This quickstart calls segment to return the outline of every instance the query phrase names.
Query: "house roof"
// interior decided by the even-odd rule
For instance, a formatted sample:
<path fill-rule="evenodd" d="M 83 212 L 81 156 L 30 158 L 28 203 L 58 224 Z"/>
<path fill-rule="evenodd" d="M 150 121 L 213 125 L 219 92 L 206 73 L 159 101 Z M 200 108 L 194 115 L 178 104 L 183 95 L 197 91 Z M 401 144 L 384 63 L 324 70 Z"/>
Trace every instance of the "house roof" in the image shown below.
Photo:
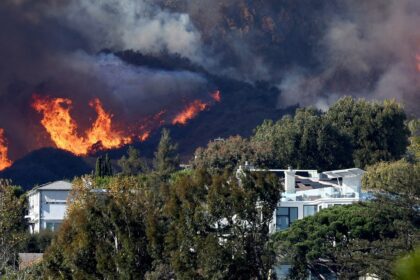
<path fill-rule="evenodd" d="M 328 171 L 322 173 L 326 175 L 330 178 L 336 178 L 351 177 L 363 175 L 365 172 L 364 170 L 357 168 L 349 168 L 351 169 L 347 169 Z"/>
<path fill-rule="evenodd" d="M 72 185 L 70 182 L 64 181 L 56 181 L 54 182 L 45 184 L 34 188 L 32 191 L 41 190 L 58 190 L 63 191 L 70 190 L 72 189 Z"/>
<path fill-rule="evenodd" d="M 296 191 L 300 191 L 307 190 L 325 188 L 332 187 L 336 187 L 338 186 L 335 182 L 331 181 L 322 180 L 300 176 L 295 176 L 296 180 L 296 184 L 295 185 Z"/>

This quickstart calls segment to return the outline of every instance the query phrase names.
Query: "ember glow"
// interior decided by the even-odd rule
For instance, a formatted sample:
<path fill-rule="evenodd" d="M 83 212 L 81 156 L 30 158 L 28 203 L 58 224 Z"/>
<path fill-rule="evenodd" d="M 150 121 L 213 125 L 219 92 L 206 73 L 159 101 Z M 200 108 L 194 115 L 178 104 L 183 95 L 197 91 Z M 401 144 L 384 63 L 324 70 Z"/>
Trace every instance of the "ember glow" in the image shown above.
<path fill-rule="evenodd" d="M 78 135 L 78 126 L 70 114 L 72 107 L 72 100 L 64 98 L 57 98 L 41 97 L 34 94 L 33 108 L 38 112 L 43 114 L 41 123 L 49 134 L 52 140 L 58 148 L 66 150 L 78 155 L 86 155 L 94 145 L 99 146 L 105 149 L 115 148 L 131 142 L 131 138 L 125 136 L 120 132 L 112 129 L 112 116 L 105 112 L 99 99 L 93 100 L 89 105 L 95 109 L 97 114 L 97 118 L 90 129 L 85 132 L 85 135 Z"/>
<path fill-rule="evenodd" d="M 8 159 L 8 149 L 6 141 L 4 134 L 4 130 L 0 128 L 0 170 L 2 170 L 12 165 L 12 161 Z"/>
<path fill-rule="evenodd" d="M 221 94 L 219 90 L 215 91 L 215 92 L 211 94 L 211 98 L 212 97 L 214 101 L 219 102 L 221 102 Z"/>
<path fill-rule="evenodd" d="M 204 103 L 200 100 L 195 100 L 187 106 L 183 111 L 176 115 L 172 122 L 173 125 L 177 124 L 181 124 L 183 125 L 187 123 L 190 120 L 196 117 L 200 112 L 205 110 L 209 105 L 205 103 Z"/>

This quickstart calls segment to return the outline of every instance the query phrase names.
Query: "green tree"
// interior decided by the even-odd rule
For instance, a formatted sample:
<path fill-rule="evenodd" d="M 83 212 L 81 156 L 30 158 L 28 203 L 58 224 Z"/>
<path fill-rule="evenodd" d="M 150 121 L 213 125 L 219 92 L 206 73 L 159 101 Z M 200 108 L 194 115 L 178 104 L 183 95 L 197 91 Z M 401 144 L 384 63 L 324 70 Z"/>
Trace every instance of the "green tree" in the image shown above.
<path fill-rule="evenodd" d="M 232 171 L 240 165 L 245 163 L 247 161 L 254 163 L 254 151 L 248 140 L 239 136 L 233 136 L 223 140 L 218 140 L 209 142 L 206 148 L 197 148 L 193 161 L 193 167 L 197 169 L 206 169 L 206 168 L 219 170 L 228 169 Z"/>
<path fill-rule="evenodd" d="M 356 204 L 345 206 L 337 206 L 323 210 L 313 216 L 307 217 L 292 224 L 290 228 L 284 231 L 276 233 L 273 237 L 279 262 L 291 263 L 292 267 L 289 275 L 290 279 L 305 279 L 309 272 L 318 279 L 322 279 L 330 274 L 336 275 L 340 279 L 356 279 L 367 274 L 375 275 L 383 279 L 394 279 L 393 264 L 400 255 L 412 250 L 418 241 L 418 228 L 411 221 L 406 209 L 396 207 L 391 204 L 384 204 L 376 202 L 369 202 L 362 204 Z"/>
<path fill-rule="evenodd" d="M 409 158 L 412 157 L 414 162 L 415 161 L 420 161 L 420 119 L 414 119 L 408 122 L 408 127 L 410 131 L 411 134 L 410 139 L 410 144 L 408 148 Z"/>
<path fill-rule="evenodd" d="M 109 180 L 105 190 L 96 188 L 95 181 L 87 177 L 74 181 L 73 203 L 69 206 L 67 218 L 61 226 L 57 236 L 52 245 L 45 254 L 46 275 L 53 278 L 80 279 L 143 279 L 144 275 L 150 268 L 152 260 L 147 249 L 147 239 L 145 231 L 144 198 L 142 183 L 135 177 L 113 177 Z"/>
<path fill-rule="evenodd" d="M 99 156 L 96 161 L 95 170 L 95 176 L 97 177 L 101 177 L 112 176 L 113 174 L 113 170 L 111 162 L 109 157 L 107 153 L 105 156 L 105 159 L 103 156 Z"/>
<path fill-rule="evenodd" d="M 177 152 L 177 144 L 172 143 L 169 131 L 163 128 L 160 141 L 156 153 L 155 152 L 154 166 L 156 173 L 163 177 L 169 177 L 170 174 L 178 169 L 180 160 L 179 161 L 179 156 Z"/>
<path fill-rule="evenodd" d="M 146 161 L 140 157 L 140 152 L 132 146 L 129 146 L 127 156 L 123 156 L 118 162 L 118 164 L 121 168 L 122 170 L 122 174 L 125 175 L 133 176 L 147 171 L 148 170 Z"/>
<path fill-rule="evenodd" d="M 396 268 L 396 279 L 399 280 L 415 280 L 419 278 L 420 272 L 420 247 L 413 252 L 408 255 L 401 258 L 398 262 Z"/>
<path fill-rule="evenodd" d="M 24 220 L 25 202 L 24 197 L 20 188 L 21 187 L 14 186 L 7 180 L 0 179 L 0 278 L 5 271 L 6 267 L 11 266 L 12 268 L 16 267 L 18 259 L 17 255 L 18 251 L 25 239 L 25 226 L 26 224 Z"/>
<path fill-rule="evenodd" d="M 221 174 L 211 174 L 202 170 L 197 170 L 189 174 L 182 174 L 173 182 L 169 199 L 166 204 L 164 212 L 170 220 L 169 228 L 165 239 L 167 254 L 170 258 L 170 263 L 178 279 L 266 279 L 274 259 L 272 253 L 267 246 L 268 236 L 268 226 L 280 195 L 280 187 L 276 177 L 268 174 L 248 174 L 240 179 L 228 171 Z"/>
<path fill-rule="evenodd" d="M 348 139 L 326 120 L 320 111 L 310 109 L 298 109 L 294 117 L 287 116 L 276 122 L 266 121 L 255 129 L 255 133 L 251 140 L 254 146 L 264 146 L 266 151 L 273 156 L 270 157 L 263 156 L 268 153 L 256 153 L 258 157 L 262 155 L 260 162 L 266 162 L 263 165 L 270 167 L 282 167 L 293 166 L 294 168 L 309 169 L 321 169 L 342 168 L 351 166 L 351 157 L 349 157 L 348 152 L 351 148 Z"/>
<path fill-rule="evenodd" d="M 386 199 L 386 203 L 393 203 L 405 208 L 413 211 L 413 217 L 418 216 L 418 212 L 413 210 L 414 209 L 420 204 L 420 163 L 411 163 L 404 160 L 393 162 L 381 162 L 367 168 L 367 173 L 363 176 L 362 183 L 364 189 L 375 192 L 377 197 Z"/>
<path fill-rule="evenodd" d="M 376 102 L 369 102 L 363 99 L 357 100 L 350 97 L 344 97 L 339 100 L 326 112 L 325 117 L 327 121 L 350 139 L 352 146 L 352 156 L 355 166 L 362 168 L 366 166 L 382 160 L 390 161 L 399 159 L 405 154 L 408 143 L 409 132 L 405 124 L 406 116 L 404 111 L 401 105 L 392 100 L 386 100 L 382 103 Z"/>

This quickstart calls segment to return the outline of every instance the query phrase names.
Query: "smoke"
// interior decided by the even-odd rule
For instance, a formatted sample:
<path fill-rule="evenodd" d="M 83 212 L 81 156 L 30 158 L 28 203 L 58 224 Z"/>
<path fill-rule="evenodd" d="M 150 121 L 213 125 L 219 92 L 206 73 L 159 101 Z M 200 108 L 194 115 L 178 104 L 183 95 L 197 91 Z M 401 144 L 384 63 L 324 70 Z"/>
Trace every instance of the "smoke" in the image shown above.
<path fill-rule="evenodd" d="M 64 18 L 66 23 L 74 28 L 91 40 L 93 46 L 97 49 L 105 48 L 141 50 L 143 53 L 152 54 L 158 54 L 162 52 L 174 53 L 190 59 L 196 62 L 203 62 L 202 48 L 199 31 L 195 28 L 190 19 L 188 14 L 180 13 L 173 13 L 163 10 L 152 1 L 145 0 L 141 1 L 125 0 L 76 0 L 58 9 L 55 9 L 51 12 L 58 18 Z"/>
<path fill-rule="evenodd" d="M 15 159 L 29 151 L 46 145 L 48 136 L 39 126 L 39 117 L 30 107 L 32 93 L 71 98 L 74 102 L 75 117 L 82 128 L 90 125 L 94 113 L 87 104 L 92 98 L 99 97 L 107 110 L 121 120 L 120 125 L 131 124 L 148 115 L 164 110 L 170 112 L 183 107 L 188 100 L 200 99 L 215 88 L 205 75 L 190 71 L 173 70 L 169 71 L 128 65 L 112 54 L 100 54 L 101 50 L 121 51 L 129 49 L 157 57 L 162 54 L 181 57 L 213 73 L 251 82 L 263 80 L 275 85 L 281 90 L 277 106 L 283 108 L 298 104 L 302 106 L 312 105 L 324 110 L 343 95 L 375 99 L 394 98 L 404 103 L 410 113 L 419 114 L 420 73 L 416 69 L 415 55 L 420 53 L 420 4 L 419 0 L 360 0 L 306 1 L 302 3 L 286 0 L 255 1 L 235 0 L 224 1 L 196 0 L 3 0 L 0 5 L 0 51 L 3 60 L 0 69 L 0 123 L 10 144 L 11 158 Z"/>
<path fill-rule="evenodd" d="M 86 0 L 64 1 L 49 0 L 43 1 L 4 0 L 0 5 L 0 51 L 3 65 L 0 69 L 0 128 L 3 128 L 10 147 L 10 157 L 15 159 L 32 150 L 51 144 L 49 138 L 39 124 L 39 117 L 31 108 L 32 96 L 34 92 L 55 97 L 65 97 L 73 100 L 73 114 L 82 129 L 88 127 L 95 116 L 88 104 L 91 99 L 98 97 L 102 100 L 106 109 L 116 116 L 122 126 L 129 124 L 134 125 L 146 116 L 156 113 L 164 109 L 170 112 L 183 107 L 188 99 L 206 96 L 212 88 L 202 75 L 187 71 L 166 71 L 144 67 L 129 66 L 114 55 L 97 54 L 101 49 L 108 48 L 118 50 L 131 49 L 140 51 L 145 54 L 157 55 L 164 53 L 178 55 L 200 63 L 205 63 L 206 57 L 203 53 L 199 33 L 194 27 L 187 14 L 177 13 L 162 10 L 151 1 L 108 0 L 104 1 L 90 1 Z"/>
<path fill-rule="evenodd" d="M 319 66 L 315 69 L 291 69 L 284 77 L 278 85 L 282 92 L 279 98 L 279 107 L 285 107 L 297 104 L 304 106 L 314 105 L 322 109 L 332 104 L 339 96 L 348 95 L 373 99 L 395 98 L 399 101 L 404 103 L 408 112 L 418 114 L 418 105 L 420 101 L 420 74 L 416 69 L 416 53 L 420 53 L 420 32 L 416 27 L 420 25 L 420 2 L 415 0 L 393 0 L 391 1 L 349 1 L 343 2 L 340 13 L 331 14 L 329 18 L 330 22 L 324 34 L 318 43 L 318 56 Z"/>

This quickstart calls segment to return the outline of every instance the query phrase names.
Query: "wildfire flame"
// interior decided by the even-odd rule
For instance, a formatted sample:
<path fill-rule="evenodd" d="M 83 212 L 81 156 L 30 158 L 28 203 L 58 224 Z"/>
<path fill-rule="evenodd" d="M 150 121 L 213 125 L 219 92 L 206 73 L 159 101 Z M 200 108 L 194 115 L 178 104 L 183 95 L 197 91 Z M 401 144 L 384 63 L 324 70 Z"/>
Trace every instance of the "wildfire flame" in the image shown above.
<path fill-rule="evenodd" d="M 174 125 L 179 124 L 184 125 L 190 120 L 196 117 L 200 112 L 205 110 L 210 107 L 210 103 L 205 103 L 200 100 L 194 100 L 194 101 L 190 103 L 178 114 L 173 118 L 172 123 Z M 219 90 L 218 90 L 211 94 L 210 95 L 211 97 L 214 101 L 219 102 L 221 101 L 221 94 Z"/>
<path fill-rule="evenodd" d="M 172 121 L 172 125 L 179 124 L 183 124 L 181 125 L 187 124 L 188 120 L 192 119 L 200 113 L 200 112 L 205 110 L 208 106 L 208 104 L 204 103 L 200 100 L 195 100 L 187 106 L 182 112 L 175 116 L 175 117 Z"/>
<path fill-rule="evenodd" d="M 57 147 L 71 152 L 77 155 L 86 155 L 91 152 L 98 150 L 116 148 L 130 143 L 136 138 L 140 141 L 144 141 L 148 139 L 152 131 L 165 124 L 164 116 L 167 110 L 163 110 L 154 115 L 141 119 L 140 126 L 130 127 L 124 132 L 116 130 L 112 125 L 112 115 L 105 111 L 100 100 L 96 98 L 89 103 L 89 106 L 93 108 L 96 112 L 97 116 L 91 127 L 82 132 L 76 122 L 71 115 L 72 105 L 72 100 L 65 98 L 57 98 L 43 97 L 34 93 L 32 106 L 37 112 L 42 114 L 41 124 L 49 134 L 51 139 Z M 172 119 L 171 123 L 183 125 L 211 106 L 211 102 L 206 103 L 198 99 L 190 103 L 179 113 Z M 220 91 L 216 91 L 209 96 L 216 102 L 221 102 L 221 97 Z"/>
<path fill-rule="evenodd" d="M 64 98 L 57 98 L 41 97 L 34 94 L 34 101 L 32 105 L 36 111 L 43 114 L 41 123 L 50 135 L 52 140 L 57 147 L 71 152 L 77 155 L 86 155 L 94 145 L 99 145 L 106 149 L 115 148 L 130 142 L 131 138 L 123 136 L 121 132 L 112 130 L 112 116 L 104 110 L 99 99 L 94 99 L 89 105 L 95 109 L 97 114 L 97 118 L 90 129 L 86 131 L 86 135 L 82 136 L 78 135 L 78 126 L 70 114 L 72 107 L 72 100 Z"/>
<path fill-rule="evenodd" d="M 4 134 L 4 130 L 0 128 L 0 170 L 2 170 L 12 165 L 12 161 L 8 159 L 8 147 L 7 147 L 5 138 Z"/>

